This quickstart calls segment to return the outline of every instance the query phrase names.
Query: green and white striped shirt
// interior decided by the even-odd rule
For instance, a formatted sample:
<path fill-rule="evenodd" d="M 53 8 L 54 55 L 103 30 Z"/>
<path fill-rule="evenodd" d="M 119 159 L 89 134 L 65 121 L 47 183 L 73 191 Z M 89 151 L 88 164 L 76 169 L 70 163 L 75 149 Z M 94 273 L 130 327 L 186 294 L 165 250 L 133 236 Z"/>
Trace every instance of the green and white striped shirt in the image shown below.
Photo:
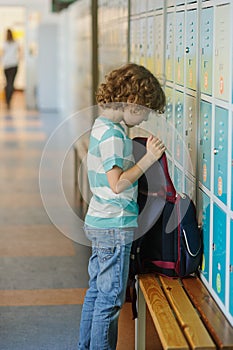
<path fill-rule="evenodd" d="M 115 123 L 104 117 L 101 116 L 96 119 L 91 132 L 88 154 L 87 159 L 88 177 L 91 190 L 93 195 L 91 199 L 85 221 L 86 225 L 98 228 L 110 228 L 115 227 L 119 228 L 126 227 L 137 227 L 138 208 L 137 201 L 137 182 L 133 183 L 123 192 L 116 194 L 110 188 L 107 177 L 106 172 L 110 170 L 115 166 L 121 167 L 124 172 L 135 164 L 132 149 L 132 141 L 127 135 L 123 126 L 119 123 Z"/>

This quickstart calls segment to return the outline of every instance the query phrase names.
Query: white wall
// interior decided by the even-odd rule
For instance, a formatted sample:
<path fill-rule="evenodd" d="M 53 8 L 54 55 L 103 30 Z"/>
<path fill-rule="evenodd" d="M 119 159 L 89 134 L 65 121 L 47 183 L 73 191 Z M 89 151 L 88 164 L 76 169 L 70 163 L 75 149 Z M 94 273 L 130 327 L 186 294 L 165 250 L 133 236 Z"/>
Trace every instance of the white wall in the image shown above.
<path fill-rule="evenodd" d="M 0 7 L 3 6 L 12 7 L 11 11 L 13 11 L 14 7 L 23 7 L 25 12 L 25 37 L 24 58 L 25 70 L 24 83 L 21 82 L 21 87 L 26 86 L 26 103 L 27 107 L 32 109 L 37 107 L 38 79 L 37 68 L 38 60 L 38 27 L 41 23 L 45 21 L 49 22 L 54 20 L 58 15 L 51 13 L 51 0 L 0 0 Z"/>

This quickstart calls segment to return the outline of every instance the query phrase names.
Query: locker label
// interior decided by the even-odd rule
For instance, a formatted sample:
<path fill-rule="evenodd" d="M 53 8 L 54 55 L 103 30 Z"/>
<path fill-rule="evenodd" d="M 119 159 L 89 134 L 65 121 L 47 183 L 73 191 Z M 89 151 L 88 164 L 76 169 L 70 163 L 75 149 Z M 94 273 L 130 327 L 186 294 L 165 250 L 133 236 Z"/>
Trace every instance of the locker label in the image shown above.
<path fill-rule="evenodd" d="M 203 164 L 203 182 L 205 183 L 207 180 L 207 165 L 205 164 Z"/>
<path fill-rule="evenodd" d="M 218 195 L 221 196 L 222 196 L 223 190 L 223 183 L 222 178 L 220 175 L 218 178 Z"/>
<path fill-rule="evenodd" d="M 209 73 L 205 72 L 204 77 L 204 86 L 207 91 L 208 88 L 208 74 Z"/>
<path fill-rule="evenodd" d="M 220 78 L 220 91 L 219 89 L 221 95 L 222 93 L 223 95 L 224 89 L 224 83 L 222 75 Z"/>
<path fill-rule="evenodd" d="M 220 273 L 217 273 L 216 280 L 216 289 L 219 295 L 221 292 L 221 277 Z"/>

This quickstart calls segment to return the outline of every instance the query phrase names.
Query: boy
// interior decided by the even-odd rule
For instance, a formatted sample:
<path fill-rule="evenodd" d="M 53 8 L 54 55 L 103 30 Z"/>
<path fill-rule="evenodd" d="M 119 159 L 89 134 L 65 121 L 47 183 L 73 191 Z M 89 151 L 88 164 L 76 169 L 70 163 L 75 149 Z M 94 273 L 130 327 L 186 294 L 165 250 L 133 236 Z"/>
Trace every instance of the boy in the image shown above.
<path fill-rule="evenodd" d="M 130 63 L 108 73 L 105 82 L 101 84 L 97 92 L 97 102 L 101 110 L 101 114 L 95 121 L 91 134 L 87 162 L 90 187 L 93 194 L 85 220 L 85 233 L 92 243 L 92 255 L 89 261 L 88 271 L 90 277 L 88 290 L 86 294 L 81 317 L 79 343 L 78 349 L 103 350 L 116 350 L 119 312 L 124 302 L 128 276 L 130 251 L 135 228 L 137 224 L 138 209 L 137 204 L 137 180 L 152 164 L 160 158 L 165 150 L 165 147 L 161 140 L 153 136 L 148 137 L 146 154 L 135 165 L 132 150 L 132 141 L 127 135 L 124 128 L 124 124 L 128 127 L 132 127 L 147 119 L 147 107 L 162 114 L 165 106 L 165 95 L 157 79 L 145 68 L 136 64 Z"/>

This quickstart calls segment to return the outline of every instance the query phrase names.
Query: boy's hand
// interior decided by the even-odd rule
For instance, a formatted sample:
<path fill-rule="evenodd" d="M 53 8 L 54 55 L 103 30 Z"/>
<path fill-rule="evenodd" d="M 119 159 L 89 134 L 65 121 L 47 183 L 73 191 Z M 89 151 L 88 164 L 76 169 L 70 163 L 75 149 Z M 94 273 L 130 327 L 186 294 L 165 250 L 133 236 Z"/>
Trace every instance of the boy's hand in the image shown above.
<path fill-rule="evenodd" d="M 150 160 L 153 163 L 159 159 L 162 155 L 166 149 L 166 148 L 162 141 L 158 138 L 151 135 L 148 137 L 146 146 L 147 150 L 147 156 Z"/>

